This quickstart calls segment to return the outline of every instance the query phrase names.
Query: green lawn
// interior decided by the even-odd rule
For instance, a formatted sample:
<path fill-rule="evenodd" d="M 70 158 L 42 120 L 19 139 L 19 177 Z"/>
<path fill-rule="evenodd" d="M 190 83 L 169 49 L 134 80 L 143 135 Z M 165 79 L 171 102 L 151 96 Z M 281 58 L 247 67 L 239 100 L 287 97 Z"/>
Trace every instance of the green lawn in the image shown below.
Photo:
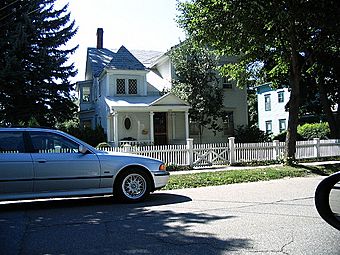
<path fill-rule="evenodd" d="M 187 188 L 194 188 L 199 187 L 223 185 L 236 183 L 264 181 L 289 177 L 303 177 L 313 175 L 328 175 L 335 172 L 340 171 L 340 164 L 329 164 L 331 165 L 315 166 L 305 166 L 299 165 L 295 167 L 282 166 L 278 166 L 259 169 L 240 170 L 220 171 L 214 171 L 206 173 L 197 173 L 178 175 L 172 175 L 171 174 L 168 185 L 162 189 L 169 190 Z"/>

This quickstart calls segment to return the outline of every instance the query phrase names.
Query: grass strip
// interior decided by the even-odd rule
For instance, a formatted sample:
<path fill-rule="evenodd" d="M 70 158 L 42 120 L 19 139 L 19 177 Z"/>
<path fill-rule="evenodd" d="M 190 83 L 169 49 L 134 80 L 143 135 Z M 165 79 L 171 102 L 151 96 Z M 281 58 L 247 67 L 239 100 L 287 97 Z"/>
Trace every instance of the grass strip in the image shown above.
<path fill-rule="evenodd" d="M 169 190 L 188 188 L 193 188 L 211 186 L 224 185 L 238 183 L 264 181 L 279 179 L 287 177 L 305 177 L 311 175 L 328 175 L 338 171 L 340 171 L 340 164 L 329 164 L 331 165 L 315 166 L 305 166 L 299 165 L 294 167 L 286 166 L 269 167 L 267 168 L 242 170 L 219 171 L 200 173 L 193 173 L 181 175 L 171 175 L 168 184 L 162 189 Z"/>

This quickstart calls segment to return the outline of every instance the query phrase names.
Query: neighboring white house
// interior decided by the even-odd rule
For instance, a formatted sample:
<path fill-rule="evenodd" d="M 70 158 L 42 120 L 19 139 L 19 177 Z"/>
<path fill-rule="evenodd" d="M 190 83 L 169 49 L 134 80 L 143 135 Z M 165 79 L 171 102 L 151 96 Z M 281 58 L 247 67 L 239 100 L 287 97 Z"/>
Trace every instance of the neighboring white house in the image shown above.
<path fill-rule="evenodd" d="M 88 48 L 87 53 L 85 80 L 77 82 L 77 90 L 79 98 L 79 116 L 81 125 L 93 128 L 98 125 L 103 127 L 109 142 L 117 146 L 128 140 L 140 143 L 163 144 L 184 144 L 187 138 L 192 137 L 197 142 L 198 135 L 195 125 L 189 123 L 188 113 L 190 105 L 172 94 L 163 92 L 170 90 L 174 72 L 167 53 L 152 51 L 129 51 L 123 46 L 117 50 L 110 50 L 103 47 L 103 29 L 99 28 L 97 32 L 97 48 Z M 225 79 L 222 79 L 224 90 L 224 105 L 228 113 L 227 120 L 224 124 L 224 131 L 214 136 L 210 130 L 204 131 L 202 142 L 226 142 L 228 136 L 232 135 L 234 128 L 240 125 L 246 125 L 248 119 L 246 90 L 241 90 L 235 87 L 233 83 Z"/>
<path fill-rule="evenodd" d="M 259 128 L 269 134 L 277 135 L 287 129 L 289 113 L 284 109 L 289 100 L 290 94 L 288 88 L 274 89 L 270 87 L 271 83 L 266 83 L 256 87 L 257 92 L 258 108 L 258 114 Z"/>

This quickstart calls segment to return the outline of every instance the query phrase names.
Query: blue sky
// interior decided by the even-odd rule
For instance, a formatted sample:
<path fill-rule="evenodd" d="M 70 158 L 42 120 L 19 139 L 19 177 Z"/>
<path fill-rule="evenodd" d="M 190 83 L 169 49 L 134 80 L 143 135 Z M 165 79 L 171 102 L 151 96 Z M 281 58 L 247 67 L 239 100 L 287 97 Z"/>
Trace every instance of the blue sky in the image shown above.
<path fill-rule="evenodd" d="M 68 46 L 79 44 L 79 50 L 72 56 L 71 60 L 75 63 L 79 73 L 75 80 L 83 80 L 84 76 L 86 59 L 86 48 L 96 46 L 96 31 L 98 27 L 104 28 L 104 37 L 103 44 L 105 48 L 118 48 L 123 44 L 128 50 L 137 49 L 165 51 L 185 38 L 184 33 L 177 25 L 175 18 L 178 13 L 176 9 L 177 0 L 56 0 L 56 7 L 69 2 L 69 10 L 79 29 L 77 35 L 69 42 Z"/>

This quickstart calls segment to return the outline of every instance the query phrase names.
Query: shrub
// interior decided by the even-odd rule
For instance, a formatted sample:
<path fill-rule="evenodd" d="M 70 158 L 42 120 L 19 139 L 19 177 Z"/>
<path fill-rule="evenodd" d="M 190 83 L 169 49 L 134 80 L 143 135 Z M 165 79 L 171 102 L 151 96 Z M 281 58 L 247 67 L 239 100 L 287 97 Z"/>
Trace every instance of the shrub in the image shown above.
<path fill-rule="evenodd" d="M 106 142 L 106 137 L 103 128 L 99 126 L 97 126 L 94 130 L 88 127 L 82 128 L 79 127 L 79 122 L 75 121 L 70 121 L 58 125 L 57 128 L 76 137 L 81 140 L 93 146 L 95 146 L 99 144 L 99 143 Z"/>
<path fill-rule="evenodd" d="M 96 149 L 100 149 L 99 150 L 107 148 L 111 148 L 112 146 L 106 142 L 103 142 L 99 143 L 96 147 Z"/>
<path fill-rule="evenodd" d="M 279 134 L 274 136 L 273 136 L 272 140 L 279 140 L 281 142 L 285 142 L 286 138 L 287 131 L 284 131 Z M 301 141 L 305 140 L 298 132 L 297 135 L 297 141 Z"/>
<path fill-rule="evenodd" d="M 270 140 L 270 138 L 268 134 L 261 130 L 255 125 L 249 126 L 240 125 L 236 130 L 235 128 L 235 142 L 240 143 L 250 143 L 265 142 Z"/>
<path fill-rule="evenodd" d="M 312 138 L 328 139 L 330 132 L 329 126 L 327 122 L 323 122 L 319 123 L 313 123 L 311 124 L 307 123 L 300 126 L 299 124 L 298 128 L 298 132 L 304 139 L 309 140 L 314 139 Z"/>

